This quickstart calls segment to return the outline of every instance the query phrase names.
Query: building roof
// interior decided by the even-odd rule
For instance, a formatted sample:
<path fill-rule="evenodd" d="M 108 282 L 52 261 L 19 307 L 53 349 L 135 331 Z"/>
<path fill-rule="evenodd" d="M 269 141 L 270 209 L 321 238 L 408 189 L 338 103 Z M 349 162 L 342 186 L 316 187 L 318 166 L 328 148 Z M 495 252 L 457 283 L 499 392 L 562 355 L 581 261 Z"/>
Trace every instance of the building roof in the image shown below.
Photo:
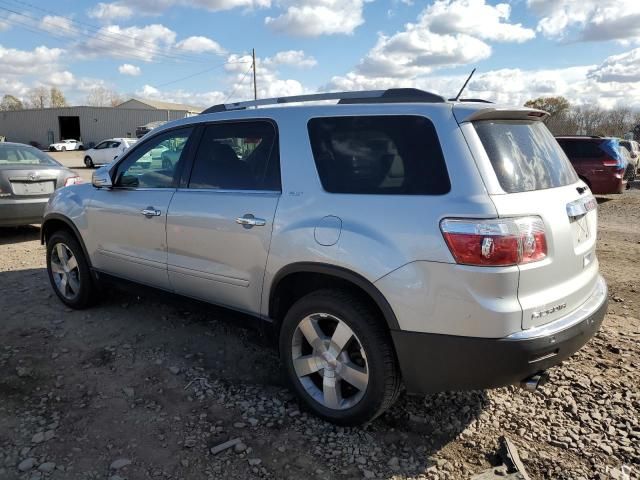
<path fill-rule="evenodd" d="M 192 113 L 200 113 L 203 109 L 203 108 L 191 105 L 159 101 L 160 100 L 155 100 L 133 97 L 128 100 L 116 106 L 116 108 L 128 108 L 132 103 L 136 102 L 158 110 L 167 110 L 186 111 Z"/>

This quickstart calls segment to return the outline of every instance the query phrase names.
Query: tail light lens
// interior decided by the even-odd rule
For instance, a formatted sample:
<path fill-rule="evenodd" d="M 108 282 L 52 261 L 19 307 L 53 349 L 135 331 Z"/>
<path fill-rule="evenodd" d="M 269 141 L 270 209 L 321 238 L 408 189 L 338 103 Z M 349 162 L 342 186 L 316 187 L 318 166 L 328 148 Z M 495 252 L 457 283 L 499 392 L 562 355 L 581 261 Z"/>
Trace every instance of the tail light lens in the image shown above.
<path fill-rule="evenodd" d="M 604 166 L 611 167 L 620 167 L 620 163 L 618 160 L 614 159 L 604 159 L 602 162 L 603 167 Z"/>
<path fill-rule="evenodd" d="M 442 219 L 440 226 L 445 240 L 456 262 L 460 264 L 479 266 L 503 266 L 524 264 L 541 260 L 547 257 L 547 246 L 545 228 L 540 217 L 526 217 L 484 220 L 466 219 Z"/>
<path fill-rule="evenodd" d="M 64 186 L 66 187 L 72 185 L 84 183 L 80 176 L 74 176 L 73 177 L 69 177 L 66 179 L 65 180 Z"/>

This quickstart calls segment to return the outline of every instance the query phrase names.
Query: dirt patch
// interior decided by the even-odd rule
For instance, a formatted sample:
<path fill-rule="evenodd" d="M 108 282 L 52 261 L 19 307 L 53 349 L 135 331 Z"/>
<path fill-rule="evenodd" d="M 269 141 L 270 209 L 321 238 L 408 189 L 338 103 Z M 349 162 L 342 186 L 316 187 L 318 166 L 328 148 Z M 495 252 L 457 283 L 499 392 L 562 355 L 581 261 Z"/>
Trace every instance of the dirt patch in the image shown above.
<path fill-rule="evenodd" d="M 625 465 L 640 474 L 640 299 L 640 280 L 640 190 L 600 201 L 598 254 L 602 271 L 610 285 L 610 309 L 599 335 L 561 367 L 551 370 L 551 382 L 533 395 L 511 387 L 482 392 L 445 393 L 418 398 L 403 397 L 388 413 L 364 428 L 338 428 L 305 413 L 287 390 L 280 373 L 277 355 L 245 318 L 220 309 L 141 290 L 105 290 L 100 305 L 87 311 L 72 311 L 61 304 L 50 289 L 44 265 L 44 251 L 35 228 L 0 229 L 0 479 L 28 478 L 81 479 L 129 478 L 188 479 L 239 478 L 343 479 L 358 478 L 467 478 L 498 463 L 499 437 L 506 434 L 516 445 L 531 478 L 615 478 Z M 238 437 L 242 442 L 213 456 L 209 449 Z"/>

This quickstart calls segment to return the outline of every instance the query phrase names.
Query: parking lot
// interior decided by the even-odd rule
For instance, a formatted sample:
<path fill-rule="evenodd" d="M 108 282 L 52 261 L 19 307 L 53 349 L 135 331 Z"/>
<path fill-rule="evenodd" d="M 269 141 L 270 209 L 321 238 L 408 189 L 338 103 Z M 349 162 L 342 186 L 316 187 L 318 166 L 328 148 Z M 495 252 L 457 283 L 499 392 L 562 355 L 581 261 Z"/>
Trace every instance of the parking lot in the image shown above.
<path fill-rule="evenodd" d="M 515 444 L 530 478 L 622 478 L 622 467 L 640 473 L 640 285 L 637 260 L 640 256 L 640 190 L 634 189 L 622 195 L 599 198 L 599 261 L 609 285 L 610 307 L 601 331 L 588 345 L 552 373 L 550 382 L 533 394 L 514 388 L 402 398 L 390 411 L 364 428 L 339 428 L 306 414 L 287 390 L 279 370 L 277 354 L 246 318 L 226 311 L 148 291 L 105 289 L 101 303 L 88 311 L 67 310 L 51 290 L 45 268 L 45 255 L 37 227 L 0 229 L 0 339 L 0 478 L 112 479 L 309 478 L 469 478 L 500 463 L 499 442 L 504 435 Z M 53 155 L 90 182 L 92 170 L 82 167 L 82 152 L 63 152 Z M 235 438 L 242 440 L 234 447 L 215 454 L 210 449 Z"/>

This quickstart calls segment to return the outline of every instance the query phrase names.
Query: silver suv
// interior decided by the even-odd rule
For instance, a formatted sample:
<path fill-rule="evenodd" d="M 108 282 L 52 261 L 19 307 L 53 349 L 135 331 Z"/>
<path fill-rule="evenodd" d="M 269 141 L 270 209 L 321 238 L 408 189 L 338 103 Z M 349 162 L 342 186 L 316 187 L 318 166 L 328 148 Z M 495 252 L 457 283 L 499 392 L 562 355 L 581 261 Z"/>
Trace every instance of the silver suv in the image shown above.
<path fill-rule="evenodd" d="M 541 120 L 547 113 L 527 108 L 504 108 L 480 101 L 452 101 L 412 88 L 284 98 L 215 106 L 200 115 L 166 124 L 152 131 L 113 164 L 96 171 L 92 183 L 62 189 L 49 200 L 42 231 L 51 283 L 60 300 L 72 308 L 85 308 L 95 298 L 97 282 L 106 277 L 125 279 L 251 314 L 269 324 L 277 336 L 282 363 L 293 389 L 313 412 L 333 422 L 348 425 L 366 423 L 392 405 L 403 385 L 409 393 L 488 388 L 518 383 L 533 389 L 545 376 L 544 371 L 576 352 L 599 328 L 607 307 L 607 286 L 598 272 L 596 253 L 596 201 Z M 266 104 L 338 99 L 338 103 L 253 109 Z M 156 158 L 147 166 L 150 151 L 173 151 L 176 161 L 168 165 Z"/>

